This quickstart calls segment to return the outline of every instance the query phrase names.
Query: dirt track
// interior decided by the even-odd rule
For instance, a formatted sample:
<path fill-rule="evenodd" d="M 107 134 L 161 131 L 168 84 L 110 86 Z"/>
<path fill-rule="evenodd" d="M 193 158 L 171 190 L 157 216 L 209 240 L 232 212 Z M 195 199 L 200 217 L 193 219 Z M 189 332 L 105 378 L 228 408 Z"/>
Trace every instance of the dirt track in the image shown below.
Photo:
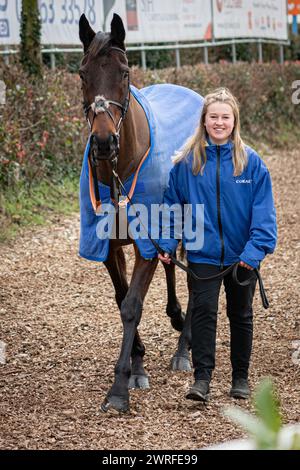
<path fill-rule="evenodd" d="M 6 364 L 0 364 L 0 449 L 195 449 L 210 444 L 241 436 L 240 430 L 221 415 L 223 407 L 234 403 L 228 396 L 230 380 L 228 325 L 224 309 L 224 296 L 220 304 L 217 346 L 217 364 L 211 391 L 211 400 L 208 406 L 187 402 L 183 396 L 192 379 L 191 374 L 169 372 L 169 361 L 176 347 L 177 333 L 172 330 L 165 312 L 166 292 L 162 266 L 158 269 L 146 299 L 140 332 L 146 345 L 146 367 L 151 379 L 151 391 L 131 391 L 131 413 L 126 415 L 104 414 L 99 411 L 99 406 L 113 379 L 113 368 L 118 355 L 122 329 L 109 277 L 104 266 L 79 259 L 77 253 L 79 224 L 78 216 L 65 220 L 58 220 L 56 225 L 26 233 L 10 246 L 0 246 L 0 312 L 1 318 L 0 341 L 6 342 Z M 264 375 L 271 375 L 275 381 L 282 404 L 284 422 L 296 422 L 300 415 L 300 358 L 292 342 L 300 339 L 299 296 L 299 274 L 296 250 L 299 245 L 299 221 L 296 217 L 296 205 L 299 210 L 299 167 L 300 149 L 293 154 L 278 154 L 264 157 L 273 177 L 279 226 L 279 240 L 276 254 L 264 261 L 262 272 L 271 305 L 269 311 L 264 311 L 257 294 L 255 302 L 255 337 L 250 381 L 253 388 Z M 178 293 L 183 305 L 187 303 L 185 276 L 178 272 Z M 130 249 L 125 253 L 129 261 L 132 253 Z M 249 401 L 240 406 L 251 409 Z"/>

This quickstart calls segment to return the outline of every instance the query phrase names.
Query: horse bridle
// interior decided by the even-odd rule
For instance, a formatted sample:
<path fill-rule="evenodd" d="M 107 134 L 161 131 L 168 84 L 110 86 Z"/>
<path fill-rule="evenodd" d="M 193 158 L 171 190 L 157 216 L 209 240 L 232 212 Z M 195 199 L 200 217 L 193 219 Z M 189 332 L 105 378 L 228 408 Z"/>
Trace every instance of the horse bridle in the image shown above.
<path fill-rule="evenodd" d="M 119 137 L 120 128 L 128 110 L 130 99 L 130 79 L 128 74 L 128 87 L 124 105 L 114 100 L 107 99 L 103 96 L 96 96 L 94 102 L 89 105 L 84 103 L 84 110 L 87 122 L 88 122 L 90 130 L 91 132 L 95 117 L 102 112 L 106 112 L 109 116 L 113 123 L 116 131 L 116 136 Z M 109 108 L 111 104 L 114 105 L 121 109 L 121 116 L 117 124 Z M 126 57 L 126 53 L 123 49 L 113 46 L 109 50 L 115 50 L 121 53 Z M 90 110 L 94 111 L 92 121 L 90 121 L 88 115 Z"/>
<path fill-rule="evenodd" d="M 115 135 L 117 142 L 116 151 L 111 155 L 106 158 L 101 158 L 101 160 L 109 161 L 112 167 L 112 184 L 111 189 L 112 197 L 117 205 L 118 199 L 121 194 L 119 182 L 119 177 L 117 172 L 117 168 L 120 146 L 120 131 L 129 107 L 130 99 L 130 77 L 128 73 L 128 84 L 127 93 L 123 104 L 120 103 L 114 100 L 107 99 L 101 95 L 96 96 L 94 102 L 89 105 L 84 103 L 84 113 L 90 129 L 90 136 L 91 134 L 94 121 L 97 115 L 101 113 L 106 113 L 113 122 L 115 129 Z M 100 200 L 96 167 L 98 166 L 94 158 L 89 158 L 92 171 L 95 195 L 96 199 Z M 117 107 L 121 110 L 121 115 L 119 120 L 117 123 L 110 109 L 111 104 Z M 120 48 L 112 46 L 109 50 L 115 50 L 126 56 L 126 52 Z M 89 119 L 89 113 L 92 109 L 93 115 L 92 120 Z"/>

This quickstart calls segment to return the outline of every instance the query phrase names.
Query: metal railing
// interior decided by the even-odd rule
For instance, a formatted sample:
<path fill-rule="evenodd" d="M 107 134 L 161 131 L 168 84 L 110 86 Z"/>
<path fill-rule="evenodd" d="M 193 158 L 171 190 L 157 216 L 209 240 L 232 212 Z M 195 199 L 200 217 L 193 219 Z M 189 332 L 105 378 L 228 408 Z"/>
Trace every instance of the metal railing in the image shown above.
<path fill-rule="evenodd" d="M 128 52 L 133 52 L 140 51 L 142 67 L 145 71 L 147 69 L 146 60 L 146 51 L 165 50 L 175 50 L 176 67 L 180 69 L 181 63 L 180 50 L 185 49 L 193 49 L 198 48 L 203 49 L 203 62 L 208 65 L 209 61 L 209 48 L 222 46 L 231 45 L 232 49 L 232 61 L 234 64 L 237 60 L 236 47 L 237 44 L 257 44 L 258 50 L 258 62 L 263 62 L 263 44 L 273 44 L 279 46 L 279 62 L 284 63 L 284 46 L 290 46 L 290 40 L 277 40 L 257 38 L 253 38 L 241 39 L 235 38 L 228 40 L 195 42 L 191 43 L 175 43 L 159 45 L 149 45 L 145 44 L 130 46 L 126 47 Z M 51 68 L 55 70 L 55 55 L 63 53 L 78 53 L 82 54 L 82 47 L 58 47 L 50 46 L 48 47 L 42 47 L 42 54 L 50 54 L 51 58 Z M 18 53 L 18 49 L 12 49 L 4 45 L 4 49 L 0 50 L 0 55 L 3 55 L 6 61 L 9 62 L 9 56 Z"/>

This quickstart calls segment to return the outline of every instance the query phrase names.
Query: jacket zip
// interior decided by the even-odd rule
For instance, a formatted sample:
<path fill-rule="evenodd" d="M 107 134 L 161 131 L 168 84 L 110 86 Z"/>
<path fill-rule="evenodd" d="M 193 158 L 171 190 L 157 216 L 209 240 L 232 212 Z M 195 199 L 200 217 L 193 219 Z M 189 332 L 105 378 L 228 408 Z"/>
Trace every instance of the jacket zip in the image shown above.
<path fill-rule="evenodd" d="M 224 266 L 224 259 L 225 251 L 223 233 L 222 223 L 221 216 L 221 205 L 220 178 L 220 162 L 221 164 L 220 157 L 220 147 L 218 144 L 217 149 L 217 165 L 216 176 L 217 198 L 217 205 L 218 221 L 219 233 L 221 244 L 220 270 L 221 269 L 222 270 Z"/>

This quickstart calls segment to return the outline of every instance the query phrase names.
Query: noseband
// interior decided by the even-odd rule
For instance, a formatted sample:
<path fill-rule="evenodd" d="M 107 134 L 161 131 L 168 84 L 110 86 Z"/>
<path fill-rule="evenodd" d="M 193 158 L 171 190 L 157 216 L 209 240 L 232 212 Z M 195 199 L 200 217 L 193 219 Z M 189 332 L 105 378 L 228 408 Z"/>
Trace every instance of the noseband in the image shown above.
<path fill-rule="evenodd" d="M 97 115 L 105 112 L 113 122 L 115 129 L 115 135 L 117 142 L 116 150 L 113 155 L 113 157 L 109 156 L 105 158 L 101 160 L 107 160 L 111 163 L 112 169 L 112 174 L 111 195 L 114 200 L 117 208 L 118 199 L 121 194 L 121 191 L 119 183 L 119 177 L 117 173 L 117 168 L 120 146 L 120 130 L 128 110 L 130 99 L 130 79 L 128 74 L 128 88 L 126 97 L 123 104 L 113 100 L 107 99 L 102 95 L 96 96 L 94 102 L 89 105 L 84 105 L 84 110 L 91 134 L 94 121 Z M 94 160 L 94 159 L 89 158 L 93 177 L 95 196 L 97 201 L 100 201 L 100 197 L 98 183 L 96 168 L 97 165 Z M 121 116 L 117 123 L 110 109 L 111 104 L 117 107 L 121 110 Z M 111 47 L 110 50 L 115 50 L 126 56 L 126 52 L 120 48 L 116 47 Z M 89 119 L 89 111 L 93 112 L 92 120 Z"/>

